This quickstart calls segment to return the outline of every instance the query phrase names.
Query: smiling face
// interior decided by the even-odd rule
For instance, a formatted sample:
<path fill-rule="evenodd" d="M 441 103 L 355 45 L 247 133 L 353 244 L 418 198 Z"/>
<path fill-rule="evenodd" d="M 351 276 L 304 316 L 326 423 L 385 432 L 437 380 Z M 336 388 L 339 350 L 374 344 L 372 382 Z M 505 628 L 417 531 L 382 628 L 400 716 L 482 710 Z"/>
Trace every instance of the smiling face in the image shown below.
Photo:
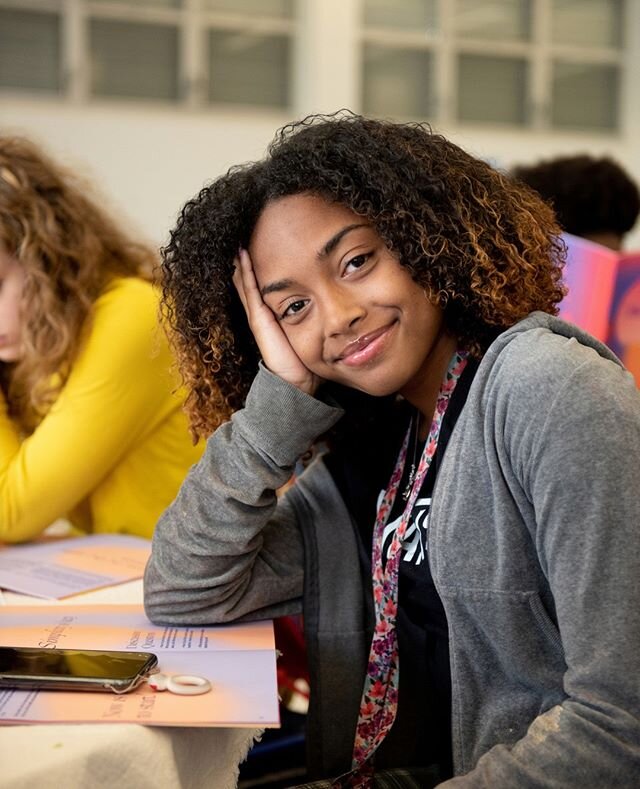
<path fill-rule="evenodd" d="M 24 269 L 13 256 L 9 255 L 4 247 L 0 242 L 0 362 L 14 362 L 20 359 L 22 352 L 20 307 L 24 278 Z"/>
<path fill-rule="evenodd" d="M 333 204 L 313 195 L 302 194 L 281 198 L 267 205 L 256 224 L 249 247 L 257 282 L 265 302 L 274 313 L 294 350 L 306 367 L 318 376 L 378 396 L 399 392 L 419 407 L 425 399 L 431 400 L 434 375 L 436 390 L 455 346 L 455 340 L 445 330 L 442 310 L 427 299 L 424 291 L 397 260 L 368 221 L 341 205 Z"/>

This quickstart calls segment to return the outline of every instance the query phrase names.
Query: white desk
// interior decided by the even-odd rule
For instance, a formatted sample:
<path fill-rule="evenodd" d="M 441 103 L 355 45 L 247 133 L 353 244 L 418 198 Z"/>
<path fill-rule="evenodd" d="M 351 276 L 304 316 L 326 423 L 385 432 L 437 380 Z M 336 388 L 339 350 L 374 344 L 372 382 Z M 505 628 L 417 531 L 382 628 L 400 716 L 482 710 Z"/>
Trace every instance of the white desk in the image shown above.
<path fill-rule="evenodd" d="M 262 729 L 150 727 L 133 724 L 98 724 L 48 725 L 0 726 L 0 789 L 100 789 L 104 787 L 123 789 L 231 789 L 237 786 L 239 766 Z M 6 605 L 62 604 L 71 602 L 97 604 L 142 603 L 142 581 L 136 581 L 57 601 L 46 601 L 2 591 L 0 602 Z"/>

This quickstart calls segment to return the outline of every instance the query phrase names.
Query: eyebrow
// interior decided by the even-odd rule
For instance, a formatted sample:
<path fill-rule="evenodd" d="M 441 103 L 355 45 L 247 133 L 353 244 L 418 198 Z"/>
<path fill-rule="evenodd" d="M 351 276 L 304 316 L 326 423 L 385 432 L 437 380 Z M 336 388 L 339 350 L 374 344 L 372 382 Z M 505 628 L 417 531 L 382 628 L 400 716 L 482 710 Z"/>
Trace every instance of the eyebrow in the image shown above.
<path fill-rule="evenodd" d="M 279 291 L 284 290 L 291 287 L 295 284 L 293 279 L 281 279 L 273 282 L 263 287 L 260 292 L 263 297 L 271 293 Z"/>
<path fill-rule="evenodd" d="M 365 223 L 355 223 L 342 228 L 324 244 L 317 254 L 317 258 L 322 260 L 328 257 L 335 249 L 340 242 L 347 234 L 355 229 L 370 226 Z M 288 279 L 277 280 L 263 287 L 260 292 L 263 297 L 271 293 L 287 289 L 291 287 L 295 284 L 294 280 L 287 278 Z"/>
<path fill-rule="evenodd" d="M 353 223 L 355 224 L 348 225 L 343 228 L 327 241 L 317 255 L 318 259 L 323 259 L 330 255 L 335 249 L 345 235 L 355 229 L 363 227 L 368 227 L 369 225 L 365 223 Z"/>

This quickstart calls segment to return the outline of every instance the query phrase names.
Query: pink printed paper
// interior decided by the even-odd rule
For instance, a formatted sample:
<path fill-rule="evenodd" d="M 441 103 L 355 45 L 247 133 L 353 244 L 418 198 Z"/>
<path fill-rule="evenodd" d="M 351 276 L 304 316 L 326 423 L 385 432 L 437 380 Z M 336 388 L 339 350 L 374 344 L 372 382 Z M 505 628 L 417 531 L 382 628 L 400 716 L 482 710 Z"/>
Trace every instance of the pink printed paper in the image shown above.
<path fill-rule="evenodd" d="M 84 537 L 52 540 L 12 546 L 0 546 L 0 587 L 8 590 L 46 599 L 59 599 L 84 592 L 141 578 L 151 550 L 150 541 L 128 535 L 106 534 L 97 534 Z"/>
<path fill-rule="evenodd" d="M 144 615 L 140 605 L 3 607 L 0 612 L 0 645 L 58 648 L 105 649 L 152 652 L 157 654 L 161 671 L 171 674 L 197 674 L 210 679 L 213 690 L 200 696 L 179 696 L 166 692 L 155 692 L 145 684 L 127 694 L 75 691 L 35 691 L 0 689 L 0 723 L 73 723 L 110 722 L 173 726 L 272 727 L 279 725 L 275 646 L 272 621 L 212 627 L 166 627 L 153 625 Z"/>

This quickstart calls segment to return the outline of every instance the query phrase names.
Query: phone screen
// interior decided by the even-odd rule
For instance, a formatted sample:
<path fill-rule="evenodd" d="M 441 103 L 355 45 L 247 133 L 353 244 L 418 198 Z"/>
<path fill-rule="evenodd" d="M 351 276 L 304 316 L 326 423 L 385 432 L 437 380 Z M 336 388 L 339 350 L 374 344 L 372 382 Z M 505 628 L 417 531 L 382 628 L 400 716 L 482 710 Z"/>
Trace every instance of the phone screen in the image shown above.
<path fill-rule="evenodd" d="M 0 684 L 6 686 L 22 687 L 38 685 L 39 687 L 81 684 L 86 685 L 95 684 L 95 689 L 123 689 L 140 677 L 149 674 L 157 664 L 157 657 L 151 653 L 96 650 L 62 649 L 49 649 L 1 646 L 0 651 Z"/>

